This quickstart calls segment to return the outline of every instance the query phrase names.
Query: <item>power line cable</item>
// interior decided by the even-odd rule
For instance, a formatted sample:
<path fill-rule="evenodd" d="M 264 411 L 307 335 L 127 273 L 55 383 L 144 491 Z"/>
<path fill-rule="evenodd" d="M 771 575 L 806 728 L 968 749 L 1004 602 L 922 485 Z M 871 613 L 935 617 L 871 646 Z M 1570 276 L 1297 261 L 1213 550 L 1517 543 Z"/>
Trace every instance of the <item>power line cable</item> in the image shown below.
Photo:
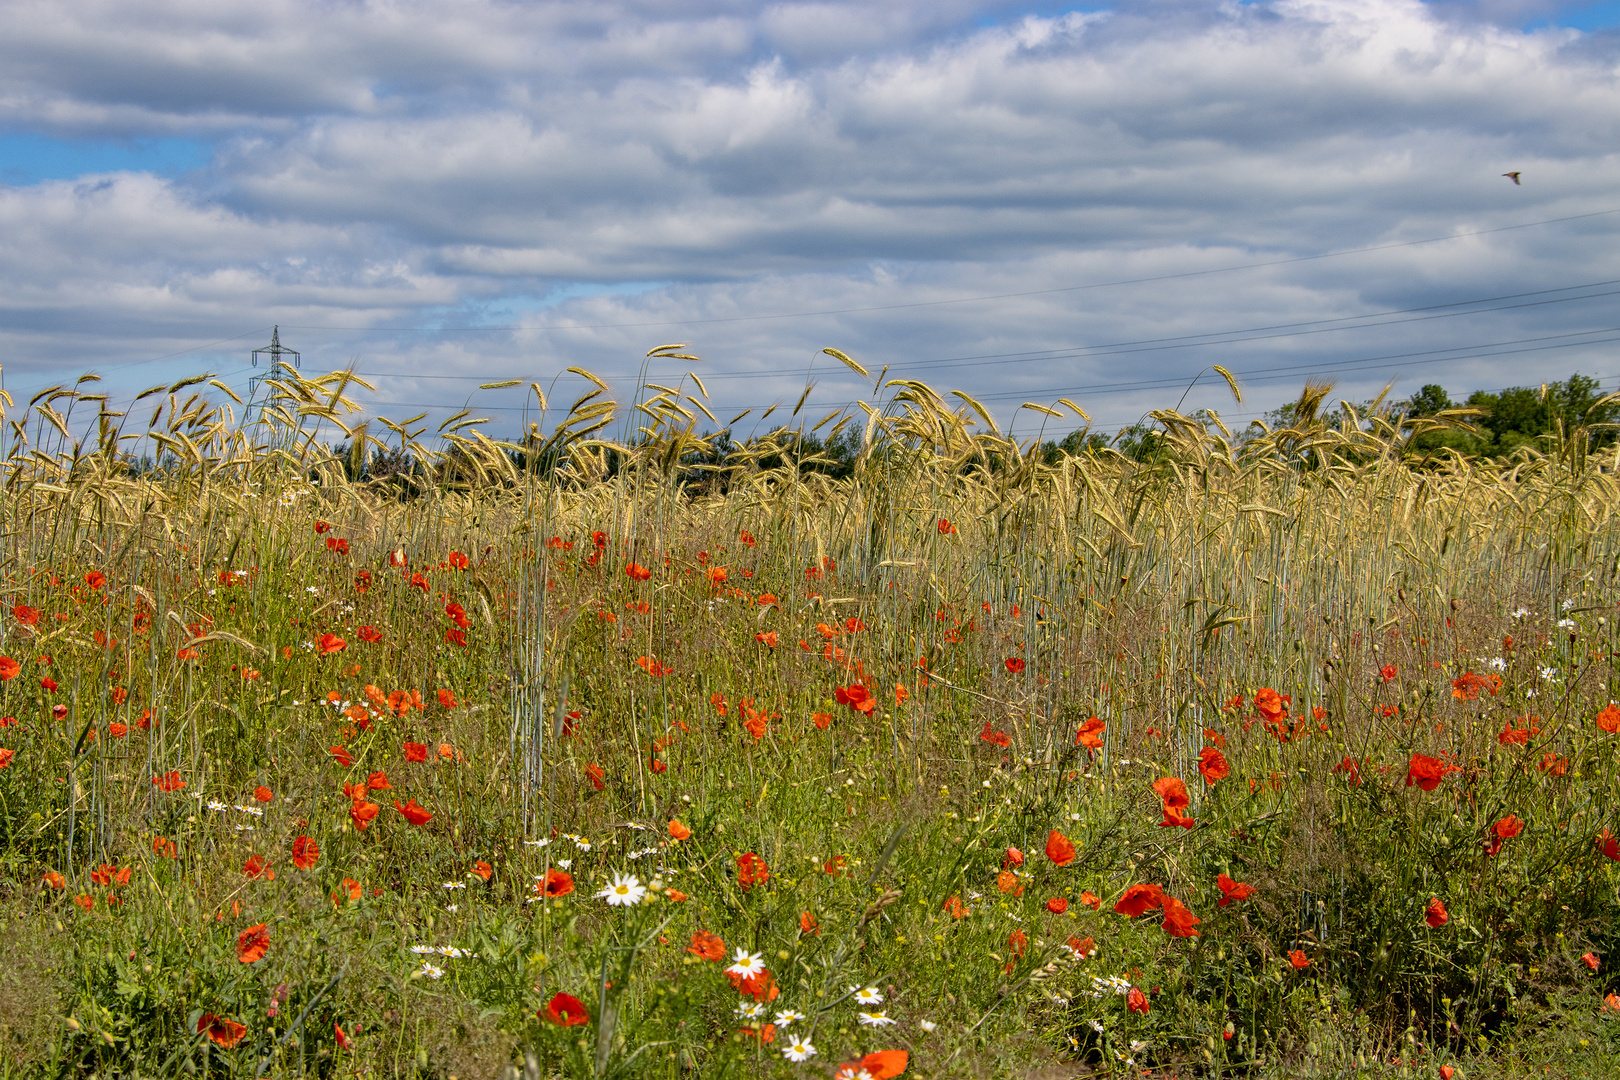
<path fill-rule="evenodd" d="M 1616 290 L 1492 307 L 1478 307 L 1483 304 L 1620 283 L 1618 279 L 1530 292 L 1326 319 L 1203 333 L 1008 353 L 968 355 L 920 361 L 901 361 L 888 365 L 890 372 L 917 369 L 935 370 L 948 367 L 1035 363 L 1075 357 L 1125 354 L 1296 337 L 1341 330 L 1368 329 L 1436 319 L 1550 305 L 1620 295 Z M 493 382 L 521 376 L 461 375 L 436 375 L 383 371 L 367 373 L 365 377 L 438 381 Z M 704 382 L 781 377 L 780 371 L 714 372 Z M 1391 319 L 1387 316 L 1429 312 L 1411 319 Z M 1368 320 L 1383 318 L 1387 321 L 1345 325 L 1352 320 Z M 1281 333 L 1263 333 L 1292 327 L 1303 328 Z M 1442 311 L 1438 309 L 1472 307 L 1469 311 Z"/>
<path fill-rule="evenodd" d="M 1616 214 L 1620 214 L 1620 207 L 1599 211 L 1408 241 L 1402 241 L 1259 262 L 1043 289 L 884 305 L 685 320 L 672 319 L 622 323 L 533 325 L 515 324 L 469 327 L 386 327 L 283 324 L 292 329 L 313 331 L 354 330 L 381 333 L 436 333 L 529 332 L 642 328 L 658 326 L 693 326 L 752 322 L 912 309 L 1067 293 L 1122 286 L 1192 278 L 1343 257 L 1351 255 L 1439 243 Z"/>

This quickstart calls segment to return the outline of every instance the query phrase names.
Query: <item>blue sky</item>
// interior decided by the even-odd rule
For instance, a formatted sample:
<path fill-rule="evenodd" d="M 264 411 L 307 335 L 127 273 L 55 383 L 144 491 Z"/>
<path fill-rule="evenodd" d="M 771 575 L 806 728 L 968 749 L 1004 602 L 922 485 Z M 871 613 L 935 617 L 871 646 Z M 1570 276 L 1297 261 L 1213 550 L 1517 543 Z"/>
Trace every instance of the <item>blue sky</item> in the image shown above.
<path fill-rule="evenodd" d="M 35 184 L 42 180 L 74 179 L 89 174 L 123 171 L 141 171 L 170 176 L 207 165 L 212 153 L 212 145 L 207 141 L 185 138 L 161 138 L 91 139 L 27 133 L 0 135 L 0 182 L 12 185 Z"/>
<path fill-rule="evenodd" d="M 1241 407 L 1205 377 L 1186 399 L 1243 423 L 1296 393 L 1307 375 L 1333 379 L 1351 400 L 1441 381 L 1455 392 L 1595 373 L 1620 387 L 1620 307 L 1603 282 L 1620 279 L 1620 2 L 1352 0 L 1131 0 L 1107 8 L 980 1 L 563 0 L 436 5 L 400 0 L 40 5 L 0 1 L 9 34 L 0 41 L 0 351 L 7 389 L 28 391 L 96 369 L 116 397 L 204 366 L 246 386 L 249 350 L 277 324 L 311 369 L 360 364 L 384 413 L 459 405 L 484 380 L 551 377 L 571 364 L 600 372 L 626 397 L 644 351 L 665 341 L 689 341 L 721 414 L 796 400 L 822 346 L 980 397 L 1003 419 L 1024 401 L 1074 397 L 1109 431 L 1174 401 L 1212 363 L 1239 369 L 1249 390 Z M 833 408 L 873 388 L 818 362 L 812 404 Z M 514 419 L 519 405 L 491 395 L 490 414 Z"/>

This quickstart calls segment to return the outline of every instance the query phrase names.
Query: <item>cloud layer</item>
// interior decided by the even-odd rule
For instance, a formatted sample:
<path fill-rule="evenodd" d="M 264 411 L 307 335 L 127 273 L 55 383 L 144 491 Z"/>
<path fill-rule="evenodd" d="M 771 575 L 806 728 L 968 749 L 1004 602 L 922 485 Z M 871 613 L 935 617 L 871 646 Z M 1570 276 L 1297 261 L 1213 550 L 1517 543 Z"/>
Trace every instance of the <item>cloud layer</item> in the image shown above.
<path fill-rule="evenodd" d="M 1546 5 L 1428 6 L 1409 0 L 1292 0 L 1247 4 L 1134 2 L 1103 10 L 1028 15 L 1028 4 L 945 3 L 180 3 L 3 4 L 10 33 L 0 44 L 0 131 L 72 140 L 195 139 L 211 147 L 208 166 L 170 177 L 129 169 L 0 187 L 0 338 L 9 386 L 38 387 L 94 366 L 121 388 L 204 364 L 245 382 L 246 353 L 274 322 L 314 368 L 358 364 L 378 379 L 384 411 L 462 400 L 483 380 L 549 376 L 574 363 L 627 383 L 648 346 L 683 339 L 702 355 L 717 414 L 797 398 L 820 346 L 983 397 L 1004 423 L 1021 401 L 1073 396 L 1109 429 L 1175 400 L 1199 371 L 1216 362 L 1251 373 L 1245 408 L 1200 383 L 1185 401 L 1246 415 L 1282 401 L 1312 372 L 1337 378 L 1346 397 L 1368 397 L 1393 377 L 1403 395 L 1432 380 L 1460 390 L 1558 379 L 1577 369 L 1619 381 L 1620 308 L 1601 286 L 1417 315 L 1366 316 L 1619 279 L 1620 105 L 1612 35 L 1517 27 L 1550 13 Z M 829 406 L 872 390 L 821 364 L 815 400 Z M 491 395 L 491 416 L 520 404 Z"/>

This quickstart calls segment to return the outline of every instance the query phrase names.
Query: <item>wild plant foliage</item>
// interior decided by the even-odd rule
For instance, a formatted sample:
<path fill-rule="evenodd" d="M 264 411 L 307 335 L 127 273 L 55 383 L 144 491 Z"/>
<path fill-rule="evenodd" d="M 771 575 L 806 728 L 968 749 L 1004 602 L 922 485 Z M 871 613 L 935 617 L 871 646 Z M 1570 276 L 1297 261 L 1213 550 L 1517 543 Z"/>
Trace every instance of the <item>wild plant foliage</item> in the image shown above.
<path fill-rule="evenodd" d="M 206 378 L 155 388 L 120 416 L 83 381 L 10 407 L 3 479 L 6 594 L 0 609 L 0 819 L 14 981 L 0 980 L 0 1032 L 20 1073 L 125 1075 L 652 1076 L 992 1075 L 1060 1054 L 1100 1069 L 1207 1075 L 1307 1067 L 1332 1029 L 1344 1054 L 1444 1063 L 1530 1005 L 1574 998 L 1596 1016 L 1615 987 L 1618 584 L 1617 462 L 1582 424 L 1498 461 L 1435 456 L 1422 439 L 1473 417 L 1321 408 L 1327 391 L 1309 387 L 1286 425 L 1235 436 L 1213 415 L 1154 414 L 1154 446 L 1130 456 L 1080 440 L 1073 455 L 1012 437 L 972 398 L 880 376 L 871 401 L 733 442 L 697 376 L 643 384 L 626 407 L 582 370 L 575 395 L 537 384 L 521 438 L 490 438 L 470 411 L 438 425 L 363 417 L 353 374 L 307 379 L 283 368 L 250 404 Z M 1078 405 L 1024 406 L 1056 420 Z M 670 345 L 649 364 L 692 359 Z"/>

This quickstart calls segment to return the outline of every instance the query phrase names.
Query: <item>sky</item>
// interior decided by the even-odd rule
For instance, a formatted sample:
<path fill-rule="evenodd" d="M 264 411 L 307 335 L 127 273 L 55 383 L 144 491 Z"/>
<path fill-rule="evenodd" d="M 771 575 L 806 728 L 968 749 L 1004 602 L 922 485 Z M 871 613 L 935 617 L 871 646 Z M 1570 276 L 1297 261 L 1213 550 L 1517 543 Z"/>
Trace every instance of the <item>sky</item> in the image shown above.
<path fill-rule="evenodd" d="M 566 403 L 585 385 L 568 366 L 595 371 L 628 401 L 640 377 L 671 385 L 697 371 L 721 421 L 752 408 L 735 433 L 776 426 L 813 381 L 805 416 L 873 397 L 880 371 L 975 396 L 1004 430 L 1060 436 L 1084 423 L 1019 408 L 1069 398 L 1109 435 L 1156 408 L 1213 408 L 1236 427 L 1295 397 L 1307 378 L 1335 382 L 1334 398 L 1407 397 L 1429 382 L 1462 394 L 1588 374 L 1620 389 L 1620 2 L 1352 0 L 1134 1 L 1076 6 L 1003 0 L 406 2 L 270 0 L 0 0 L 0 349 L 4 385 L 15 399 L 94 371 L 116 406 L 151 385 L 208 370 L 245 394 L 273 325 L 309 374 L 351 366 L 378 387 L 367 406 L 392 418 L 471 407 L 507 433 L 524 417 L 525 388 L 481 392 L 478 384 L 521 377 Z M 679 341 L 702 361 L 642 363 L 649 348 Z M 871 370 L 864 380 L 819 352 L 839 348 Z M 1242 405 L 1209 370 L 1218 363 L 1239 376 Z"/>

